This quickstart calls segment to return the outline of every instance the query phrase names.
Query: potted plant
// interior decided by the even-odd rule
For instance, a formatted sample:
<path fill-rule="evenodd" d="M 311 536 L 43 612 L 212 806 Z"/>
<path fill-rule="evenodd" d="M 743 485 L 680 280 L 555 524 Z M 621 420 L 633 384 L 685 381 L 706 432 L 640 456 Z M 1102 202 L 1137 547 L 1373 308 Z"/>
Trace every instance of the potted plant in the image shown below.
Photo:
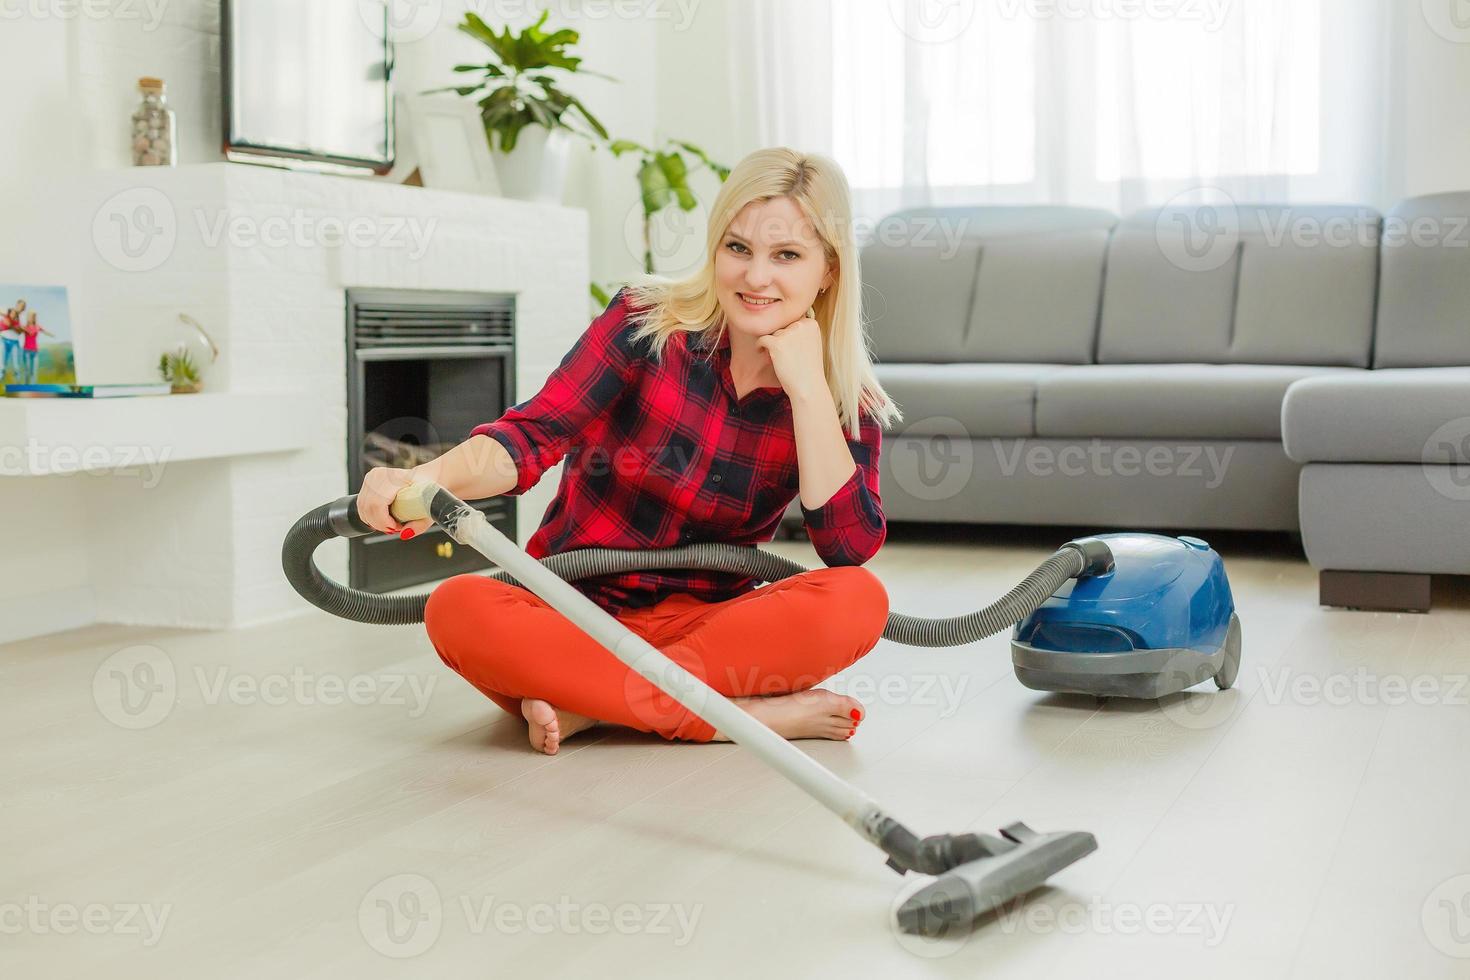
<path fill-rule="evenodd" d="M 477 98 L 503 195 L 522 200 L 560 201 L 564 183 L 569 136 L 578 136 L 594 142 L 608 139 L 604 127 L 577 98 L 559 89 L 557 73 L 608 76 L 580 68 L 581 58 L 568 54 L 566 48 L 579 42 L 580 33 L 569 29 L 542 31 L 550 11 L 544 11 L 537 22 L 516 35 L 507 27 L 497 34 L 474 12 L 467 12 L 458 30 L 485 44 L 495 57 L 487 63 L 455 65 L 454 72 L 482 74 L 475 84 L 449 87 L 460 95 Z"/>

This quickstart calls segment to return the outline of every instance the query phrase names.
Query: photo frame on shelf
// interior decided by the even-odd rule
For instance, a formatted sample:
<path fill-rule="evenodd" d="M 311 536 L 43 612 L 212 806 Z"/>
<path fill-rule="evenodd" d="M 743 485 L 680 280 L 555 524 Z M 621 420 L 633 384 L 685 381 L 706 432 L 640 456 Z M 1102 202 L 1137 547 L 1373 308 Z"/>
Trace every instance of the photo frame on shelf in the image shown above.
<path fill-rule="evenodd" d="M 76 384 L 76 373 L 72 328 L 67 290 L 64 286 L 12 284 L 0 284 L 0 389 L 9 395 L 30 394 L 52 388 L 63 388 Z"/>
<path fill-rule="evenodd" d="M 438 94 L 408 97 L 408 127 L 423 186 L 433 189 L 449 190 L 500 196 L 501 191 L 487 137 L 477 105 L 472 101 L 448 95 Z"/>

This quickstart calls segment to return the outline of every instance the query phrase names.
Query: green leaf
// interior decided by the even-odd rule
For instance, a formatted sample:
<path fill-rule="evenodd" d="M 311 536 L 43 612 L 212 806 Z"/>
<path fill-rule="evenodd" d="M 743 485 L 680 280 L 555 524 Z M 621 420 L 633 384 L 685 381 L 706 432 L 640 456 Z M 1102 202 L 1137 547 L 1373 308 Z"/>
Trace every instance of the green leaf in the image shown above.
<path fill-rule="evenodd" d="M 504 38 L 497 34 L 474 12 L 466 12 L 464 22 L 456 26 L 458 30 L 489 46 L 502 63 L 510 63 L 509 29 Z"/>
<path fill-rule="evenodd" d="M 625 152 L 637 151 L 645 154 L 649 152 L 645 147 L 638 143 L 627 139 L 618 139 L 609 143 L 608 147 L 615 156 L 620 156 Z"/>
<path fill-rule="evenodd" d="M 596 133 L 603 139 L 608 139 L 608 133 L 604 126 L 590 112 L 580 100 L 573 96 L 567 96 L 572 106 L 576 107 L 581 114 Z"/>
<path fill-rule="evenodd" d="M 467 64 L 457 65 L 452 68 L 452 71 L 457 72 L 484 71 L 489 74 L 495 76 L 504 76 L 504 72 L 501 67 L 493 63 L 487 63 L 485 64 Z"/>
<path fill-rule="evenodd" d="M 674 140 L 675 144 L 693 154 L 705 165 L 714 171 L 722 182 L 726 180 L 731 172 L 729 167 L 724 166 L 715 162 L 700 148 L 691 143 Z"/>
<path fill-rule="evenodd" d="M 645 214 L 652 215 L 668 204 L 672 196 L 667 177 L 662 168 L 654 160 L 645 161 L 638 174 L 642 199 Z"/>

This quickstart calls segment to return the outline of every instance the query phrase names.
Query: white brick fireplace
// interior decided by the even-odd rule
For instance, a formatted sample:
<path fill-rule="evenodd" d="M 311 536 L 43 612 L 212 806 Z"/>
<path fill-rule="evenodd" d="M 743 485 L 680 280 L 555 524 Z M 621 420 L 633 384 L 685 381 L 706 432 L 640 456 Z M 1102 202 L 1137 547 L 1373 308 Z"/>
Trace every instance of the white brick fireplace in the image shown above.
<path fill-rule="evenodd" d="M 179 312 L 203 323 L 223 351 L 202 395 L 104 401 L 0 400 L 0 439 L 13 448 L 0 469 L 0 505 L 12 515 L 38 513 L 34 526 L 16 528 L 4 564 L 13 575 L 33 569 L 22 585 L 0 593 L 0 641 L 96 621 L 200 627 L 237 627 L 308 609 L 285 582 L 278 562 L 281 539 L 297 516 L 356 487 L 346 486 L 345 289 L 359 287 L 507 292 L 516 295 L 516 400 L 533 394 L 588 323 L 588 236 L 586 211 L 228 163 L 167 169 L 120 171 L 79 179 L 62 199 L 19 199 L 7 204 L 8 226 L 35 230 L 0 244 L 1 281 L 68 285 L 81 383 L 153 380 L 158 353 L 175 337 Z M 524 543 L 548 504 L 558 476 L 551 474 L 520 500 L 519 537 Z M 318 552 L 324 570 L 345 578 L 345 541 Z"/>

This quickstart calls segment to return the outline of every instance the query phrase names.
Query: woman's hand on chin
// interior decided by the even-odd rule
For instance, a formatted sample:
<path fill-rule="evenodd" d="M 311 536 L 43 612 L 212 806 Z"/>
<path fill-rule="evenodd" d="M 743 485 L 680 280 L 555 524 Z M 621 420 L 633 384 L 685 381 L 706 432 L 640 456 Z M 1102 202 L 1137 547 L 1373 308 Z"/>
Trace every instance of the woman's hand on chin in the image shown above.
<path fill-rule="evenodd" d="M 823 339 L 820 326 L 814 318 L 805 315 L 799 319 L 757 339 L 757 347 L 769 356 L 782 387 L 789 397 L 808 396 L 826 388 Z"/>

